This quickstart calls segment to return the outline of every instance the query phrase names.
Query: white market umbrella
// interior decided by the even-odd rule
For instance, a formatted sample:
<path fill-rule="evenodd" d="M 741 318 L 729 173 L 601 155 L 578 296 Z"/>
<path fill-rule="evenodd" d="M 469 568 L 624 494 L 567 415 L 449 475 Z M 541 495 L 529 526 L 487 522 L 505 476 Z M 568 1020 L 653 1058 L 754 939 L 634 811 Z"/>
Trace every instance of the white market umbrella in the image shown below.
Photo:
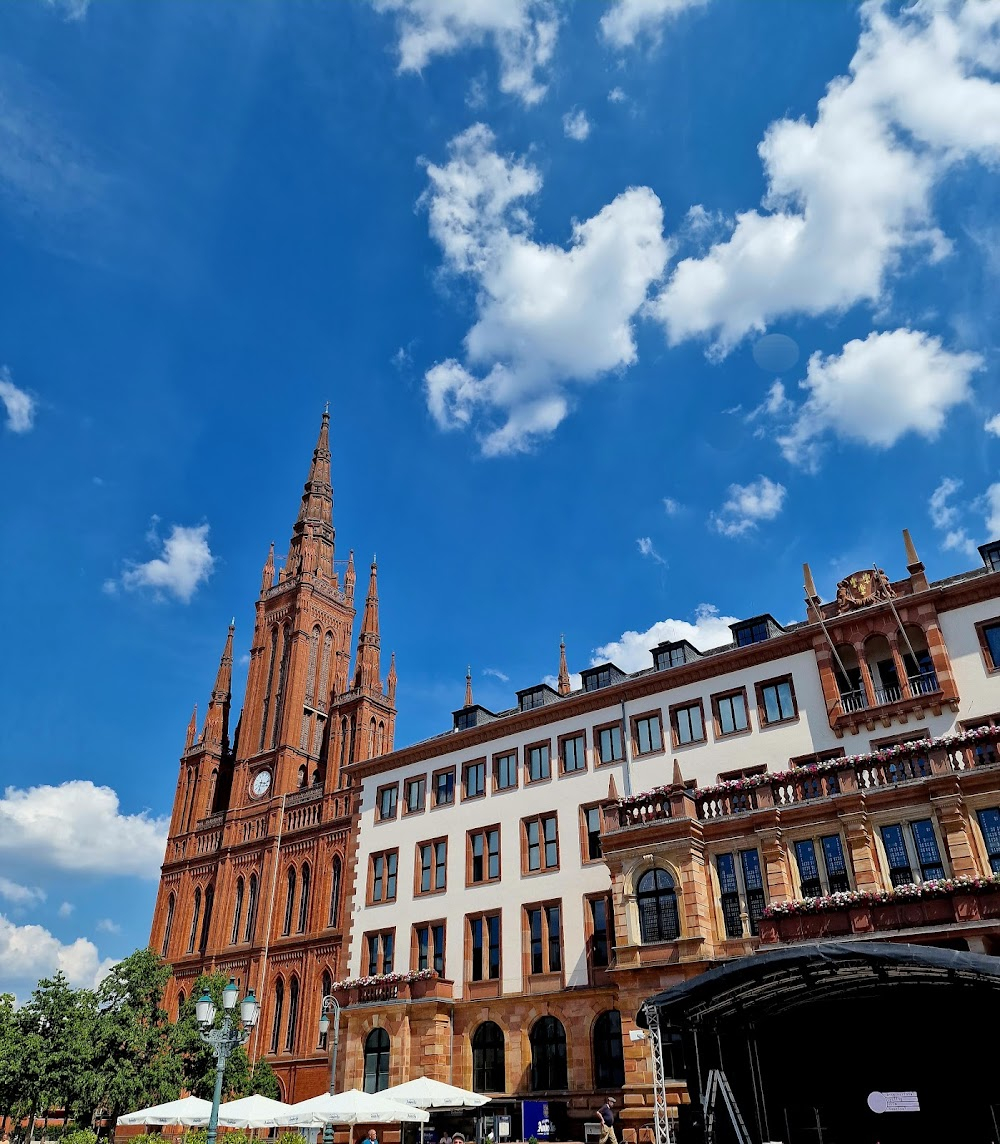
<path fill-rule="evenodd" d="M 199 1126 L 207 1125 L 210 1117 L 212 1105 L 210 1101 L 193 1096 L 183 1098 L 123 1115 L 117 1118 L 117 1123 L 122 1125 Z"/>
<path fill-rule="evenodd" d="M 377 1123 L 422 1122 L 429 1121 L 429 1114 L 420 1108 L 387 1098 L 383 1093 L 369 1094 L 356 1089 L 352 1089 L 334 1094 L 325 1093 L 293 1105 L 287 1121 L 289 1125 L 314 1127 L 328 1123 L 353 1125 L 358 1123 L 369 1124 Z"/>
<path fill-rule="evenodd" d="M 395 1100 L 421 1108 L 438 1110 L 479 1107 L 489 1102 L 490 1097 L 425 1077 L 420 1077 L 384 1090 L 381 1094 Z"/>
<path fill-rule="evenodd" d="M 283 1126 L 290 1123 L 289 1116 L 292 1112 L 294 1106 L 257 1094 L 248 1096 L 219 1105 L 219 1126 L 244 1129 L 251 1128 L 267 1128 Z"/>

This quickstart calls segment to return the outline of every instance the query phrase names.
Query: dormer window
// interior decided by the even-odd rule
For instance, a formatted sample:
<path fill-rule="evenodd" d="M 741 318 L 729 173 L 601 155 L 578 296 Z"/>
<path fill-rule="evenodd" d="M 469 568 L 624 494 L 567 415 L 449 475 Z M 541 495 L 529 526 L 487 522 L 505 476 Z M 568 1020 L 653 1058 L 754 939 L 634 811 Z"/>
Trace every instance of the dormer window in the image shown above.
<path fill-rule="evenodd" d="M 521 694 L 519 700 L 521 711 L 528 711 L 543 706 L 545 701 L 544 689 L 539 688 L 538 689 L 527 691 Z"/>
<path fill-rule="evenodd" d="M 736 641 L 738 646 L 745 646 L 766 640 L 769 636 L 768 626 L 764 620 L 736 627 Z"/>
<path fill-rule="evenodd" d="M 458 712 L 455 716 L 455 730 L 464 730 L 472 728 L 477 725 L 477 710 L 474 708 Z"/>
<path fill-rule="evenodd" d="M 605 667 L 587 675 L 584 679 L 584 687 L 586 691 L 591 691 L 610 686 L 611 682 L 611 671 L 609 667 Z"/>
<path fill-rule="evenodd" d="M 991 572 L 996 572 L 1000 571 L 1000 541 L 995 541 L 978 547 L 987 570 Z"/>
<path fill-rule="evenodd" d="M 653 654 L 655 670 L 660 671 L 690 663 L 700 657 L 700 653 L 688 641 L 682 641 L 675 643 L 663 644 L 653 649 Z"/>

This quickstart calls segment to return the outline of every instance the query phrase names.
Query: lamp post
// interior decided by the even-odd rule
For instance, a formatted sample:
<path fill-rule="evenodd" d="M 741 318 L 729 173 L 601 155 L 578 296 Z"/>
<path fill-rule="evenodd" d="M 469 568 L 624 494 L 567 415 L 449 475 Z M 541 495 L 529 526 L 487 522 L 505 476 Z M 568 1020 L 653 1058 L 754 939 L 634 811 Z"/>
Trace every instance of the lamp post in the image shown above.
<path fill-rule="evenodd" d="M 222 991 L 223 1021 L 219 1028 L 213 1027 L 217 1009 L 211 997 L 206 991 L 195 1004 L 196 1018 L 201 1028 L 200 1037 L 213 1048 L 216 1058 L 216 1074 L 212 1106 L 207 1132 L 206 1144 L 215 1144 L 216 1138 L 224 1072 L 229 1057 L 235 1048 L 246 1043 L 259 1017 L 260 1006 L 251 989 L 240 1004 L 238 1017 L 234 1020 L 233 1013 L 239 991 L 232 977 L 229 982 Z"/>
<path fill-rule="evenodd" d="M 334 1015 L 333 1026 L 333 1043 L 332 1047 L 329 1086 L 329 1092 L 332 1096 L 335 1092 L 337 1055 L 339 1044 L 340 1005 L 335 996 L 327 995 L 322 998 L 319 1026 L 320 1033 L 325 1036 L 329 1029 L 330 1022 L 326 1012 L 331 1009 Z M 333 1136 L 333 1125 L 327 1122 L 324 1126 L 324 1144 L 332 1144 Z"/>

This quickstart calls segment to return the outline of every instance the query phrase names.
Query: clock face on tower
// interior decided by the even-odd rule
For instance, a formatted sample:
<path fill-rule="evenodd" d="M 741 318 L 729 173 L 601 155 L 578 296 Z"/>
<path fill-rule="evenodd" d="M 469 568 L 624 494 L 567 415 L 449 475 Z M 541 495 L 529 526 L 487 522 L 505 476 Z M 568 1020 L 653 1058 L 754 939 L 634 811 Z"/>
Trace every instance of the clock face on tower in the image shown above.
<path fill-rule="evenodd" d="M 251 795 L 256 798 L 262 797 L 270 790 L 272 779 L 272 775 L 270 769 L 264 768 L 256 773 L 251 782 Z"/>

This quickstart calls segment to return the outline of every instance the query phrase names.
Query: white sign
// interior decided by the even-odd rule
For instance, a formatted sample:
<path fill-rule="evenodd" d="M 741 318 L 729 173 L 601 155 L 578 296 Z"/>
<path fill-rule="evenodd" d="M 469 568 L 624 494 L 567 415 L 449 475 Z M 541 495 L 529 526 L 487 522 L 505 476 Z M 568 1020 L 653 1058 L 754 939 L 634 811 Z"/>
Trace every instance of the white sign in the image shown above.
<path fill-rule="evenodd" d="M 917 1091 L 889 1092 L 882 1092 L 874 1091 L 869 1094 L 867 1100 L 868 1107 L 875 1113 L 879 1114 L 887 1112 L 916 1112 L 920 1111 Z"/>

